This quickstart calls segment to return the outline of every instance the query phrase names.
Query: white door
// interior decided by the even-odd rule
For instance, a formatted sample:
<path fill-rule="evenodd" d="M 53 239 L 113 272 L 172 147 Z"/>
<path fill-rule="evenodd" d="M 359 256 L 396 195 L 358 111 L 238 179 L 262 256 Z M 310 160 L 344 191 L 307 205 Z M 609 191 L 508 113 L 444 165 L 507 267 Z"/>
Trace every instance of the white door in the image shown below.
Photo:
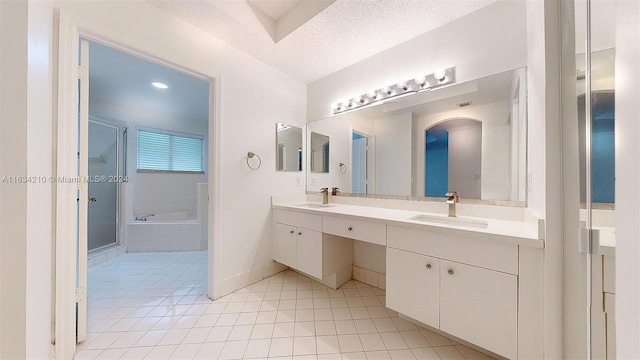
<path fill-rule="evenodd" d="M 88 183 L 84 180 L 88 179 L 88 137 L 89 93 L 89 42 L 86 40 L 80 40 L 79 86 L 79 128 L 78 157 L 79 161 L 78 168 L 79 183 L 78 190 L 78 210 L 77 265 L 76 298 L 77 326 L 76 330 L 78 343 L 84 341 L 86 338 L 87 305 L 86 300 L 87 278 L 87 262 L 88 242 L 87 238 L 88 230 Z"/>
<path fill-rule="evenodd" d="M 352 139 L 352 193 L 365 194 L 367 193 L 367 147 L 368 137 L 360 137 Z M 354 135 L 358 133 L 354 133 Z"/>

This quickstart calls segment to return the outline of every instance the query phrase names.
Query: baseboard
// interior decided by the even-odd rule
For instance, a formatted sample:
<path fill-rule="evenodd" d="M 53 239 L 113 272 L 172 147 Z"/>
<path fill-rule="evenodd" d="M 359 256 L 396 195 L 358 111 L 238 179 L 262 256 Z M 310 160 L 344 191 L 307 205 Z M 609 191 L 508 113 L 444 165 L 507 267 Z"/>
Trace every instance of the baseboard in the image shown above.
<path fill-rule="evenodd" d="M 287 269 L 287 266 L 281 264 L 274 261 L 270 262 L 245 273 L 242 273 L 222 281 L 221 297 L 229 294 L 235 291 L 258 282 L 277 273 Z"/>
<path fill-rule="evenodd" d="M 106 249 L 97 251 L 92 253 L 88 254 L 87 263 L 87 267 L 89 268 L 121 255 L 127 252 L 126 246 L 122 245 L 116 245 Z"/>
<path fill-rule="evenodd" d="M 367 284 L 374 287 L 384 290 L 386 290 L 386 275 L 353 265 L 353 279 Z"/>

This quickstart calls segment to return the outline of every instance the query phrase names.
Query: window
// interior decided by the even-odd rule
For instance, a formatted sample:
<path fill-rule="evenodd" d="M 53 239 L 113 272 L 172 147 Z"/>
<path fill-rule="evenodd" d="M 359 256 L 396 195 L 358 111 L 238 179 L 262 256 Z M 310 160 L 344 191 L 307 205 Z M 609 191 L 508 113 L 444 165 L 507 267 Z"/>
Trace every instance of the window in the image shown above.
<path fill-rule="evenodd" d="M 164 171 L 187 172 L 204 172 L 204 138 L 194 135 L 179 134 L 166 131 L 156 130 L 144 130 L 138 129 L 137 134 L 137 167 L 138 171 Z"/>

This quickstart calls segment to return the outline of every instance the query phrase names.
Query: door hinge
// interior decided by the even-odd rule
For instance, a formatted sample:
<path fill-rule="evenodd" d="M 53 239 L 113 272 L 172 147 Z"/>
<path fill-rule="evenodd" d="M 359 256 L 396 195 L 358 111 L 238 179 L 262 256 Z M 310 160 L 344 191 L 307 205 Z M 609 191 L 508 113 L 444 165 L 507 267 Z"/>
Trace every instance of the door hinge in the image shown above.
<path fill-rule="evenodd" d="M 599 230 L 595 229 L 589 229 L 580 227 L 579 232 L 579 252 L 583 253 L 592 254 L 599 254 L 600 241 L 599 236 Z"/>
<path fill-rule="evenodd" d="M 85 301 L 86 297 L 86 296 L 84 288 L 76 288 L 76 303 L 82 302 Z"/>
<path fill-rule="evenodd" d="M 88 70 L 86 66 L 78 66 L 78 79 L 83 80 L 87 79 L 88 77 Z"/>

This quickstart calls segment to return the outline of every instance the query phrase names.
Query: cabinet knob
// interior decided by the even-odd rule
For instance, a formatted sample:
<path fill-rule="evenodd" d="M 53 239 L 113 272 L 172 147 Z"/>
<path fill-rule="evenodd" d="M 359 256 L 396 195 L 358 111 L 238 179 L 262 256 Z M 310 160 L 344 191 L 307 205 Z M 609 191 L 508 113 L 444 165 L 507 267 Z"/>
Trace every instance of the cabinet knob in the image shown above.
<path fill-rule="evenodd" d="M 348 228 L 348 231 L 352 231 L 353 229 L 350 225 Z"/>
<path fill-rule="evenodd" d="M 290 233 L 293 234 L 294 234 L 294 230 L 291 230 Z"/>
<path fill-rule="evenodd" d="M 426 265 L 426 269 L 431 269 L 432 267 L 433 266 L 429 263 L 427 264 Z"/>
<path fill-rule="evenodd" d="M 302 235 L 302 232 L 298 232 L 298 235 Z"/>
<path fill-rule="evenodd" d="M 449 275 L 453 275 L 454 274 L 454 270 L 452 269 L 448 269 L 448 273 Z"/>

